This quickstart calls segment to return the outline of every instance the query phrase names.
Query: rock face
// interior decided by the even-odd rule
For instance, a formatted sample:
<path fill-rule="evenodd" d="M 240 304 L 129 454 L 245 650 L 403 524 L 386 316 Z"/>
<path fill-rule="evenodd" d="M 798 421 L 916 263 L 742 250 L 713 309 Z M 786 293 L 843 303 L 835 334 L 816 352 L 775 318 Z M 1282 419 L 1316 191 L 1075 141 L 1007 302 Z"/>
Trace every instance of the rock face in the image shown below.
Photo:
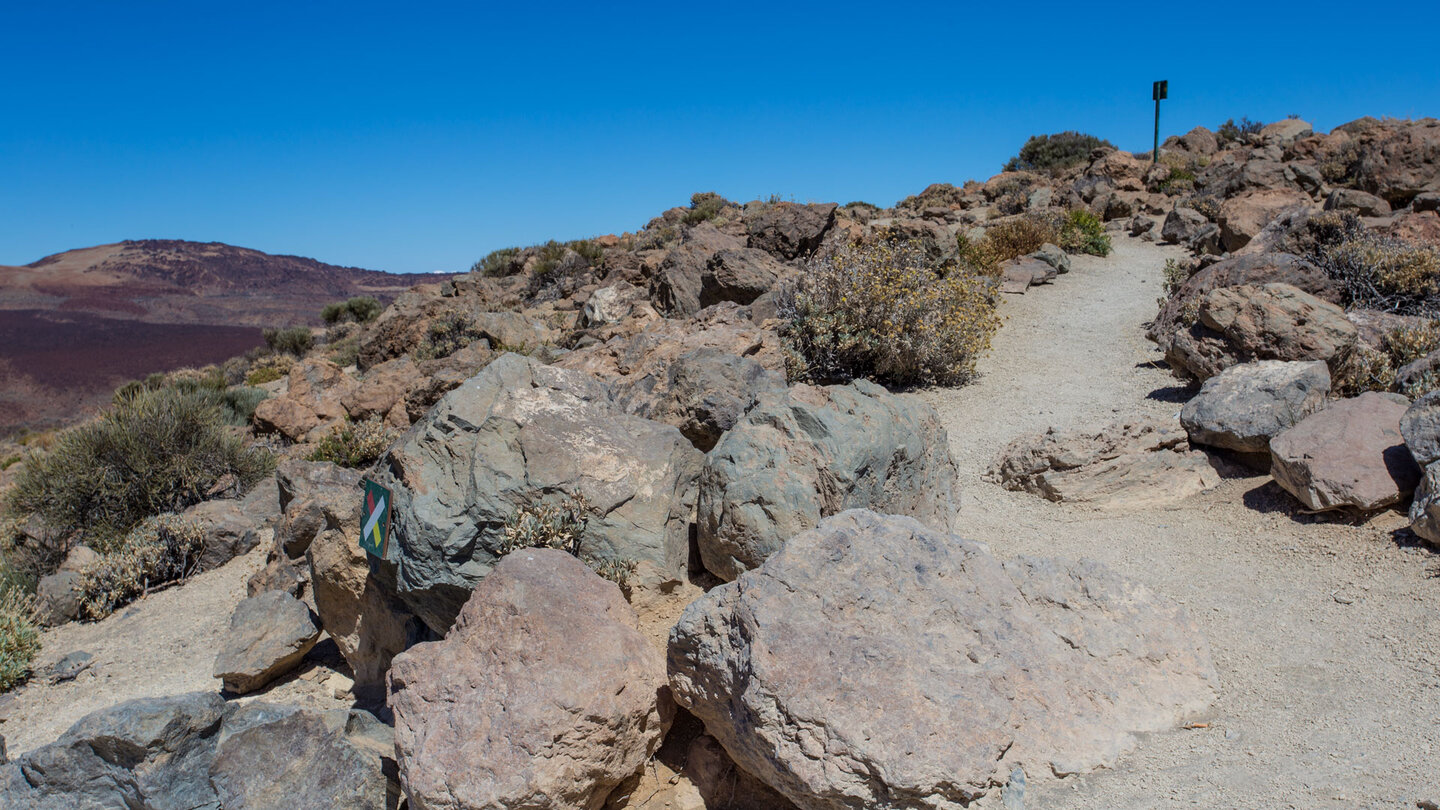
<path fill-rule="evenodd" d="M 396 745 L 403 788 L 414 810 L 497 807 L 598 809 L 612 789 L 639 770 L 660 744 L 673 711 L 664 692 L 665 674 L 660 655 L 637 630 L 635 616 L 618 589 L 567 553 L 550 549 L 523 549 L 506 556 L 476 588 L 444 641 L 420 644 L 395 658 L 390 677 L 390 705 L 395 713 Z"/>
<path fill-rule="evenodd" d="M 272 590 L 240 602 L 232 615 L 229 632 L 215 661 L 214 676 L 222 679 L 225 689 L 236 694 L 244 694 L 257 690 L 294 668 L 319 639 L 321 630 L 307 605 L 284 591 Z"/>
<path fill-rule="evenodd" d="M 1211 703 L 1217 680 L 1205 642 L 1180 608 L 1095 563 L 1020 558 L 1001 564 L 984 546 L 928 529 L 912 519 L 852 509 L 796 536 L 763 566 L 691 603 L 671 633 L 668 660 L 676 701 L 698 716 L 740 767 L 761 778 L 801 808 L 960 808 L 1001 783 L 1016 765 L 1076 774 L 1106 764 L 1133 742 L 1130 733 L 1171 727 Z"/>
<path fill-rule="evenodd" d="M 723 433 L 732 428 L 755 403 L 760 393 L 783 389 L 786 383 L 783 375 L 768 370 L 755 361 L 712 348 L 701 348 L 684 354 L 656 373 L 636 375 L 623 378 L 612 385 L 616 400 L 628 413 L 675 426 L 701 452 L 711 451 Z"/>
<path fill-rule="evenodd" d="M 1259 361 L 1230 367 L 1206 381 L 1199 393 L 1185 404 L 1181 411 L 1180 420 L 1193 443 L 1218 447 L 1242 453 L 1269 453 L 1269 439 L 1323 408 L 1331 386 L 1329 368 L 1322 362 Z"/>
<path fill-rule="evenodd" d="M 1014 439 L 999 455 L 986 476 L 1010 490 L 1029 492 L 1053 501 L 1091 504 L 1103 508 L 1144 508 L 1171 504 L 1218 485 L 1220 478 L 1203 452 L 1191 449 L 1183 429 L 1166 421 L 1116 422 L 1096 432 L 1058 432 L 1052 429 L 1041 435 Z"/>
<path fill-rule="evenodd" d="M 893 394 L 864 379 L 845 386 L 814 387 L 800 384 L 785 391 L 760 394 L 758 404 L 709 452 L 701 478 L 698 511 L 699 550 L 706 569 L 727 581 L 760 564 L 792 536 L 817 524 L 822 518 L 850 508 L 865 508 L 912 516 L 933 527 L 947 531 L 956 509 L 953 488 L 957 473 L 944 428 L 932 407 L 911 396 Z"/>
<path fill-rule="evenodd" d="M 780 202 L 769 206 L 750 222 L 748 245 L 765 251 L 782 259 L 806 258 L 819 247 L 827 230 L 834 222 L 837 205 L 833 203 L 801 205 L 787 202 Z"/>
<path fill-rule="evenodd" d="M 1277 482 L 1311 510 L 1325 510 L 1349 507 L 1361 510 L 1373 510 L 1399 502 L 1414 490 L 1421 473 L 1400 435 L 1400 422 L 1407 409 L 1403 396 L 1369 393 L 1332 404 L 1275 437 L 1270 444 L 1273 463 L 1271 472 Z"/>
<path fill-rule="evenodd" d="M 1309 197 L 1299 192 L 1285 189 L 1259 189 L 1227 200 L 1220 206 L 1219 223 L 1221 230 L 1221 243 L 1226 251 L 1234 252 L 1248 244 L 1271 221 L 1286 209 L 1309 205 Z"/>
<path fill-rule="evenodd" d="M 1418 398 L 1405 412 L 1400 422 L 1400 430 L 1406 445 L 1415 461 L 1422 466 L 1427 466 L 1440 460 L 1440 391 L 1432 391 Z"/>
<path fill-rule="evenodd" d="M 711 268 L 712 261 L 721 252 L 742 249 L 746 246 L 739 238 L 721 232 L 708 223 L 702 223 L 686 231 L 682 242 L 665 257 L 651 282 L 651 295 L 660 310 L 673 317 L 690 316 L 702 308 L 701 299 L 706 277 L 714 272 Z"/>
<path fill-rule="evenodd" d="M 1200 303 L 1198 323 L 1174 335 L 1165 357 L 1172 366 L 1203 381 L 1234 364 L 1260 359 L 1299 360 L 1329 360 L 1357 339 L 1357 330 L 1339 307 L 1287 284 L 1274 283 L 1213 289 Z"/>
<path fill-rule="evenodd" d="M 584 553 L 606 559 L 650 560 L 678 577 L 689 565 L 689 526 L 695 502 L 695 487 L 703 457 L 675 428 L 624 413 L 601 382 L 583 373 L 546 366 L 528 358 L 507 353 L 444 398 L 385 455 L 374 478 L 394 494 L 394 525 L 389 557 L 400 599 L 437 634 L 447 630 L 472 590 L 493 565 L 508 517 L 547 498 L 578 497 L 588 503 L 588 518 L 581 541 Z"/>
<path fill-rule="evenodd" d="M 144 808 L 148 810 L 180 810 L 289 807 L 382 810 L 393 805 L 383 760 L 394 755 L 387 728 L 363 711 L 321 713 L 257 702 L 240 708 L 212 692 L 133 700 L 86 715 L 54 743 L 41 747 L 0 766 L 0 807 L 33 810 L 70 810 L 74 808 Z"/>

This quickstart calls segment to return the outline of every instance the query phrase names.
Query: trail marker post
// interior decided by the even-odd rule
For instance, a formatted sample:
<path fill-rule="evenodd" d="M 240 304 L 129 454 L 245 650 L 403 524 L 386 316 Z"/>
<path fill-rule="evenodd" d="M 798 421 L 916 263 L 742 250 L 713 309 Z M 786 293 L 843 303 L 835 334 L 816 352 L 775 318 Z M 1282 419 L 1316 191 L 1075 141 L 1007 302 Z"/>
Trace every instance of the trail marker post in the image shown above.
<path fill-rule="evenodd" d="M 388 489 L 367 479 L 363 479 L 362 528 L 359 545 L 368 553 L 382 560 L 385 558 L 390 532 L 391 507 L 393 499 Z"/>
<path fill-rule="evenodd" d="M 1154 148 L 1152 154 L 1152 165 L 1158 164 L 1159 146 L 1159 133 L 1160 101 L 1168 98 L 1168 80 L 1153 81 L 1152 92 L 1152 97 L 1155 103 L 1154 136 Z"/>

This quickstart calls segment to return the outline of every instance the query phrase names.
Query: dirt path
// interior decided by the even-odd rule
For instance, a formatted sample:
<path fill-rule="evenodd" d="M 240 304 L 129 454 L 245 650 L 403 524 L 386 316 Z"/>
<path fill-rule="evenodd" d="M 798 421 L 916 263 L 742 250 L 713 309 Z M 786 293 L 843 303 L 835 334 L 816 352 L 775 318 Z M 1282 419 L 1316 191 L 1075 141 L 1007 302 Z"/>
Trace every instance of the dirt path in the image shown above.
<path fill-rule="evenodd" d="M 996 552 L 1097 558 L 1185 604 L 1208 638 L 1223 687 L 1208 728 L 1151 735 L 1112 769 L 1066 780 L 1033 780 L 1025 800 L 1028 808 L 1148 808 L 1198 805 L 1209 808 L 1414 808 L 1420 800 L 1440 802 L 1440 556 L 1394 532 L 1407 526 L 1402 514 L 1387 512 L 1360 526 L 1300 515 L 1267 476 L 1230 478 L 1217 489 L 1170 509 L 1122 514 L 1051 503 L 1031 495 L 1004 491 L 981 477 L 991 461 L 1010 439 L 1051 427 L 1098 427 L 1115 418 L 1178 412 L 1180 395 L 1170 374 L 1154 365 L 1160 353 L 1143 338 L 1143 323 L 1155 313 L 1165 258 L 1178 252 L 1119 237 L 1108 260 L 1078 257 L 1071 273 L 1004 304 L 1005 322 L 974 383 L 961 389 L 931 391 L 923 395 L 942 413 L 960 469 L 963 501 L 956 531 L 990 544 Z"/>

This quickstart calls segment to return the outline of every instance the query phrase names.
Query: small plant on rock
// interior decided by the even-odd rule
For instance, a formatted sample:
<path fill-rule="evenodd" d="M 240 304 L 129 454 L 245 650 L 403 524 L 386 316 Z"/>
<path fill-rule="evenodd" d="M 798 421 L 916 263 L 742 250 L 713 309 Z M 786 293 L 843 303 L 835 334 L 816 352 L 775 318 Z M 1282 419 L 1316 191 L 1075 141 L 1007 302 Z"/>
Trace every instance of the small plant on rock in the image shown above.
<path fill-rule="evenodd" d="M 331 325 L 348 322 L 365 323 L 372 321 L 383 311 L 383 306 L 377 299 L 367 296 L 356 296 L 342 302 L 331 303 L 322 309 L 322 318 L 326 323 Z"/>
<path fill-rule="evenodd" d="M 439 318 L 429 324 L 425 338 L 415 350 L 413 354 L 417 360 L 429 360 L 447 357 L 481 339 L 485 336 L 476 326 L 472 317 L 462 313 Z"/>
<path fill-rule="evenodd" d="M 584 532 L 589 518 L 589 506 L 583 497 L 569 496 L 562 500 L 541 502 L 524 506 L 512 513 L 503 526 L 502 539 L 496 550 L 497 557 L 525 548 L 550 548 L 564 551 L 579 559 L 602 577 L 615 583 L 628 594 L 628 581 L 637 566 L 633 560 L 598 557 L 588 553 L 583 547 Z"/>
<path fill-rule="evenodd" d="M 778 303 L 791 378 L 827 382 L 866 377 L 892 385 L 955 384 L 969 379 L 978 355 L 986 349 L 999 322 L 995 302 L 996 277 L 965 264 L 945 269 L 932 266 L 923 247 L 914 242 L 882 242 L 841 248 L 813 259 L 799 281 L 781 291 Z"/>
<path fill-rule="evenodd" d="M 318 462 L 331 462 L 347 468 L 361 468 L 368 467 L 380 458 L 393 440 L 396 433 L 384 425 L 380 418 L 373 417 L 358 423 L 347 422 L 336 427 L 318 441 L 308 460 Z"/>

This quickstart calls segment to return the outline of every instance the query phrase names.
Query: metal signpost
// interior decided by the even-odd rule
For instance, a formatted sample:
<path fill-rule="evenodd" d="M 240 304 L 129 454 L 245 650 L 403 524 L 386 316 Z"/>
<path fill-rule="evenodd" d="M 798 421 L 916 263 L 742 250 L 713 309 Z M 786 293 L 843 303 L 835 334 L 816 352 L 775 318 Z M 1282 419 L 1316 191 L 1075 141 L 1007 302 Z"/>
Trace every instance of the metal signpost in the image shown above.
<path fill-rule="evenodd" d="M 367 553 L 384 560 L 390 533 L 391 506 L 393 499 L 388 489 L 367 479 L 363 479 L 363 504 L 362 513 L 364 517 L 359 544 Z"/>
<path fill-rule="evenodd" d="M 1153 81 L 1152 92 L 1152 97 L 1155 102 L 1154 147 L 1152 154 L 1152 165 L 1158 163 L 1159 147 L 1159 131 L 1160 101 L 1168 98 L 1168 80 Z"/>

